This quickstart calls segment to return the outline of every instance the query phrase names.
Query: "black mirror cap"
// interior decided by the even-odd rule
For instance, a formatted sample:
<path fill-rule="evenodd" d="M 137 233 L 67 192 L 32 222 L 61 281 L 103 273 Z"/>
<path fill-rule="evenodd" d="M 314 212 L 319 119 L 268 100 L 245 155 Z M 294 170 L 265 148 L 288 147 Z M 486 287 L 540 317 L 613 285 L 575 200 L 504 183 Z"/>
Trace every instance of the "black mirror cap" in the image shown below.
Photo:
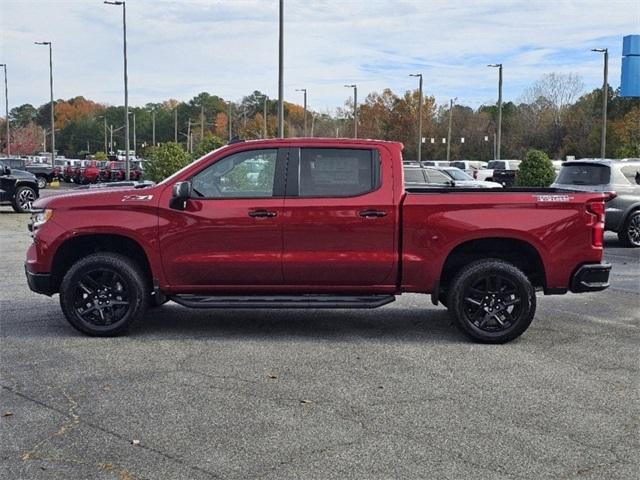
<path fill-rule="evenodd" d="M 3 166 L 3 175 L 11 175 L 11 168 L 8 166 Z"/>
<path fill-rule="evenodd" d="M 185 200 L 191 197 L 191 182 L 184 181 L 176 183 L 173 187 L 173 198 L 178 199 Z"/>

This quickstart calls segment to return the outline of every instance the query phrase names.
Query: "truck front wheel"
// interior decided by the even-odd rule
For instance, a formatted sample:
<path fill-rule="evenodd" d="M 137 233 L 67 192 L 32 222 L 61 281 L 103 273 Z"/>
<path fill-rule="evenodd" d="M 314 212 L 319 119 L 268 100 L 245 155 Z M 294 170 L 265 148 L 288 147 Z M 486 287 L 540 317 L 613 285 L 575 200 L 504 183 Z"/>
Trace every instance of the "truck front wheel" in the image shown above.
<path fill-rule="evenodd" d="M 147 283 L 139 267 L 131 260 L 121 255 L 110 253 L 96 253 L 79 260 L 70 268 L 64 277 L 60 287 L 60 302 L 64 315 L 72 326 L 83 333 L 94 336 L 115 336 L 125 333 L 134 322 L 144 315 L 148 304 L 148 292 Z"/>
<path fill-rule="evenodd" d="M 526 331 L 534 318 L 536 307 L 535 289 L 525 274 L 512 264 L 499 259 L 486 259 L 471 263 L 458 272 L 449 289 L 448 306 L 451 317 L 461 331 L 473 340 L 483 343 L 505 343 L 516 338 Z"/>

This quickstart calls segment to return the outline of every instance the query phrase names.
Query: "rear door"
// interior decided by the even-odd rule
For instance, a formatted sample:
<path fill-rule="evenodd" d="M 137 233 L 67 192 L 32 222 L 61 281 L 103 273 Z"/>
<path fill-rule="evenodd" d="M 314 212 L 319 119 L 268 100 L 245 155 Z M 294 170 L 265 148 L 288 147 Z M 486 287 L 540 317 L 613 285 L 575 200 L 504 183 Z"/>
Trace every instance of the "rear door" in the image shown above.
<path fill-rule="evenodd" d="M 395 240 L 396 214 L 393 203 L 391 159 L 386 149 L 366 148 L 296 148 L 290 150 L 283 220 L 283 271 L 285 284 L 301 286 L 362 286 L 395 284 L 397 265 Z"/>

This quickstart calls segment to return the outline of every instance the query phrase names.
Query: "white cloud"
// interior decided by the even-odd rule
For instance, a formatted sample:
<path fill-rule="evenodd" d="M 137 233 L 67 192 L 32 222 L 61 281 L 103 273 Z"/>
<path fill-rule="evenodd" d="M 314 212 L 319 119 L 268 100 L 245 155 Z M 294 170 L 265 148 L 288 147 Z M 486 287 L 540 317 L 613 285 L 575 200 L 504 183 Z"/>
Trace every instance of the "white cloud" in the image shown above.
<path fill-rule="evenodd" d="M 525 88 L 542 74 L 551 71 L 581 74 L 588 90 L 601 85 L 602 57 L 589 52 L 594 45 L 611 48 L 610 80 L 613 87 L 619 84 L 622 35 L 640 32 L 640 3 L 636 0 L 512 0 L 457 0 L 391 1 L 373 0 L 323 1 L 285 0 L 285 95 L 288 100 L 301 101 L 294 88 L 307 87 L 312 108 L 336 108 L 351 94 L 342 84 L 358 82 L 362 99 L 368 92 L 389 87 L 399 92 L 416 87 L 409 73 L 421 71 L 425 76 L 425 93 L 434 94 L 441 103 L 454 96 L 471 104 L 495 101 L 496 71 L 485 67 L 488 62 L 505 63 L 505 98 L 517 99 Z M 165 1 L 161 0 L 131 0 L 127 1 L 130 95 L 132 105 L 174 97 L 185 101 L 204 90 L 235 100 L 257 89 L 275 97 L 277 92 L 277 53 L 278 13 L 276 0 Z M 66 98 L 81 94 L 100 102 L 122 103 L 122 31 L 120 10 L 99 0 L 33 1 L 4 0 L 0 26 L 0 61 L 9 64 L 11 106 L 26 103 L 41 104 L 48 100 L 48 60 L 45 49 L 32 44 L 36 40 L 54 41 L 55 97 Z"/>

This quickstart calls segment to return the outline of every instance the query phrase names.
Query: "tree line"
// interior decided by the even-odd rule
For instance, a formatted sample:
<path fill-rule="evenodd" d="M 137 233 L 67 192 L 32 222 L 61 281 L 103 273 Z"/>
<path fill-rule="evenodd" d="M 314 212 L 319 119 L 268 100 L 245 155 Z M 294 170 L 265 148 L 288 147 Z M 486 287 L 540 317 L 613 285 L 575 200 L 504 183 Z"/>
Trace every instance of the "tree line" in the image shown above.
<path fill-rule="evenodd" d="M 501 158 L 523 158 L 528 149 L 538 149 L 557 159 L 573 156 L 580 158 L 599 156 L 602 109 L 602 88 L 585 93 L 580 77 L 553 73 L 543 76 L 529 87 L 517 102 L 503 103 Z M 152 145 L 155 118 L 155 144 L 177 141 L 186 150 L 194 153 L 210 145 L 222 143 L 233 137 L 249 139 L 276 137 L 277 131 L 277 102 L 257 90 L 234 103 L 204 91 L 185 103 L 173 99 L 130 108 L 130 143 L 134 149 L 133 124 L 135 115 L 135 149 L 142 157 Z M 473 108 L 463 105 L 437 105 L 433 96 L 426 96 L 423 108 L 423 159 L 445 159 L 449 120 L 451 115 L 450 159 L 487 160 L 493 158 L 498 109 L 495 104 Z M 79 96 L 68 100 L 58 100 L 55 104 L 56 145 L 58 152 L 71 158 L 108 149 L 124 149 L 123 106 L 107 106 Z M 379 92 L 370 92 L 358 107 L 358 133 L 360 137 L 399 141 L 405 144 L 405 158 L 416 158 L 419 92 L 415 90 L 398 94 L 389 89 Z M 612 158 L 640 157 L 640 98 L 621 98 L 618 90 L 608 90 L 607 155 Z M 36 107 L 27 103 L 14 108 L 9 113 L 12 153 L 25 155 L 44 150 L 50 126 L 50 103 Z M 307 111 L 306 132 L 309 137 L 350 137 L 353 133 L 353 104 L 348 101 L 334 112 Z M 305 125 L 304 108 L 299 105 L 284 101 L 285 137 L 303 136 Z M 6 153 L 6 130 L 3 119 L 0 126 L 0 147 Z"/>

